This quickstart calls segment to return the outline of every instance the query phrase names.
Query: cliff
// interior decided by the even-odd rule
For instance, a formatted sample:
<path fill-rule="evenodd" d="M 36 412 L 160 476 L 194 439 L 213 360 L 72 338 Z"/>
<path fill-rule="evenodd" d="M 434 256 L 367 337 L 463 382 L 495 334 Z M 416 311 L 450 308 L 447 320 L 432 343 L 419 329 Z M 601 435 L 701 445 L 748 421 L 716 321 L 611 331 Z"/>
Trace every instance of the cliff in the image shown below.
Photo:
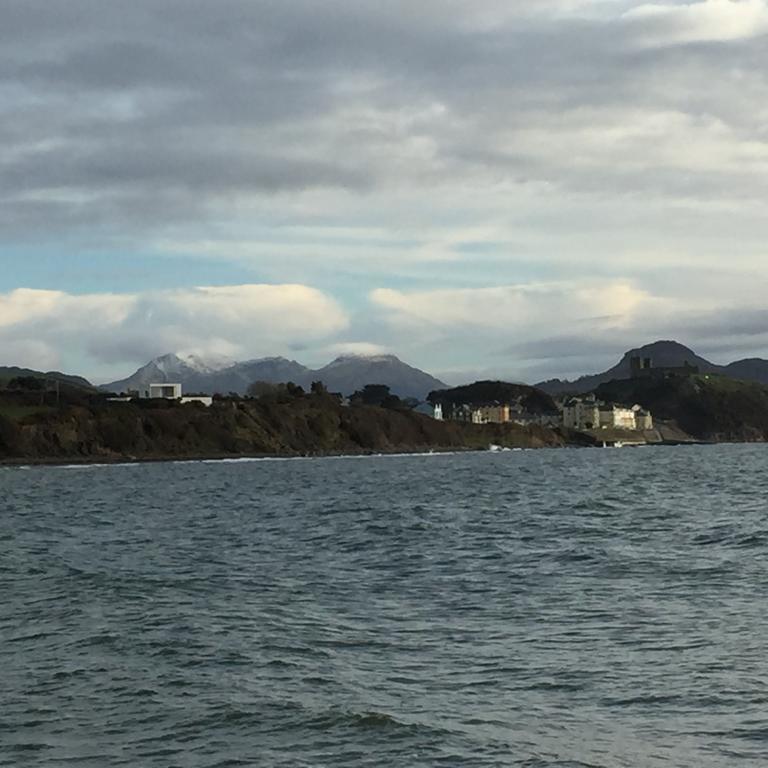
<path fill-rule="evenodd" d="M 334 396 L 313 393 L 260 400 L 220 399 L 210 409 L 198 404 L 183 405 L 168 401 L 107 402 L 100 397 L 69 398 L 60 406 L 0 402 L 0 461 L 54 461 L 213 457 L 252 455 L 301 455 L 465 449 L 486 449 L 491 443 L 512 447 L 541 447 L 565 445 L 565 438 L 557 432 L 539 427 L 524 428 L 516 425 L 469 425 L 437 421 L 412 411 L 363 406 L 343 407 Z"/>

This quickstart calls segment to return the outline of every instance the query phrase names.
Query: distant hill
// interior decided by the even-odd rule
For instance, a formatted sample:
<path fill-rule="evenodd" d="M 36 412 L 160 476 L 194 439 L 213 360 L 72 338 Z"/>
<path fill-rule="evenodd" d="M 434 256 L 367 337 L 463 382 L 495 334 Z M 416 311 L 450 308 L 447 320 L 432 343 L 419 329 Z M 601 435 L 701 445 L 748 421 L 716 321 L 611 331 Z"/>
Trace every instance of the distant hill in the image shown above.
<path fill-rule="evenodd" d="M 768 440 L 768 386 L 754 382 L 736 380 L 725 376 L 710 373 L 687 377 L 674 377 L 660 380 L 648 379 L 634 379 L 616 380 L 600 385 L 596 390 L 597 396 L 603 400 L 628 404 L 637 403 L 650 410 L 655 418 L 671 422 L 688 434 L 700 440 L 719 442 L 728 441 L 747 442 Z"/>
<path fill-rule="evenodd" d="M 497 381 L 486 380 L 448 389 L 435 390 L 429 393 L 428 399 L 431 404 L 440 403 L 453 405 L 503 403 L 514 403 L 519 401 L 522 407 L 528 412 L 543 414 L 557 413 L 558 409 L 551 396 L 537 388 L 528 385 Z"/>
<path fill-rule="evenodd" d="M 554 379 L 536 384 L 537 388 L 554 395 L 570 393 L 583 393 L 592 391 L 602 384 L 615 380 L 630 378 L 630 359 L 636 356 L 652 359 L 654 367 L 681 367 L 687 363 L 698 367 L 701 373 L 720 374 L 731 378 L 768 384 L 768 360 L 754 359 L 737 361 L 726 366 L 719 366 L 698 355 L 692 350 L 684 345 L 674 341 L 659 341 L 628 351 L 616 365 L 604 372 L 581 377 L 573 381 Z"/>
<path fill-rule="evenodd" d="M 311 369 L 295 361 L 279 357 L 271 357 L 229 364 L 217 367 L 209 364 L 196 357 L 183 357 L 173 354 L 166 354 L 151 361 L 127 378 L 103 385 L 102 389 L 110 391 L 147 390 L 149 383 L 180 382 L 185 392 L 245 394 L 249 385 L 256 381 L 275 383 L 292 382 L 308 389 L 312 381 L 322 381 L 329 390 L 349 395 L 367 384 L 383 384 L 389 386 L 392 393 L 401 397 L 413 397 L 422 400 L 430 390 L 446 386 L 443 382 L 428 374 L 403 362 L 393 355 L 350 355 L 340 357 L 320 369 Z"/>
<path fill-rule="evenodd" d="M 117 392 L 133 390 L 141 392 L 147 390 L 151 383 L 180 382 L 185 392 L 214 393 L 226 394 L 232 392 L 244 394 L 251 383 L 258 380 L 273 383 L 283 383 L 289 381 L 303 385 L 309 375 L 309 369 L 294 361 L 278 357 L 215 365 L 210 364 L 195 356 L 181 357 L 175 354 L 165 354 L 152 360 L 125 379 L 102 385 L 102 389 Z"/>
<path fill-rule="evenodd" d="M 441 388 L 446 386 L 442 381 L 421 370 L 406 364 L 393 355 L 349 355 L 337 358 L 326 366 L 311 373 L 311 380 L 321 380 L 330 391 L 336 391 L 348 395 L 363 388 L 366 384 L 383 384 L 388 386 L 393 394 L 402 397 L 411 397 L 421 400 L 425 399 L 427 393 L 436 388 Z"/>
<path fill-rule="evenodd" d="M 89 381 L 82 377 L 78 376 L 65 374 L 57 371 L 53 371 L 43 372 L 35 370 L 13 366 L 0 366 L 0 386 L 6 386 L 9 381 L 16 378 L 20 378 L 29 377 L 67 384 L 73 387 L 88 390 L 94 390 L 95 388 Z"/>
<path fill-rule="evenodd" d="M 750 358 L 737 361 L 721 368 L 719 372 L 732 378 L 748 381 L 753 381 L 759 383 L 768 384 L 768 360 L 757 358 Z"/>

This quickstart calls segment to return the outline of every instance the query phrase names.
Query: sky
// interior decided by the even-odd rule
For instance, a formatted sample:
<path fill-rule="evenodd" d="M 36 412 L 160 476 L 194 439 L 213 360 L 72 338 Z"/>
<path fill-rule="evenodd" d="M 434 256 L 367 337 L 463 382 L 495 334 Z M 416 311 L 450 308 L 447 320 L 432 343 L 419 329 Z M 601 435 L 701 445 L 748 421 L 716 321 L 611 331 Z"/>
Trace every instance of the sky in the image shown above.
<path fill-rule="evenodd" d="M 98 382 L 121 378 L 154 356 L 168 352 L 193 353 L 215 360 L 281 355 L 315 366 L 346 353 L 391 353 L 452 383 L 490 376 L 531 382 L 603 370 L 632 347 L 662 338 L 680 340 L 718 363 L 768 352 L 768 0 L 631 1 L 625 0 L 252 0 L 0 0 L 0 363 L 79 373 Z"/>

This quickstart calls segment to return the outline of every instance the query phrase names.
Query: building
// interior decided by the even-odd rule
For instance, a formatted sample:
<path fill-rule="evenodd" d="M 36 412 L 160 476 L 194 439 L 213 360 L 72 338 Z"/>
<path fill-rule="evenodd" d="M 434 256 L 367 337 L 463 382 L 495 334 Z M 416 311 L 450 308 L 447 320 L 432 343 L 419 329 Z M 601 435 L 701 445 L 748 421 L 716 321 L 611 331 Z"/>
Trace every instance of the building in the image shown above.
<path fill-rule="evenodd" d="M 510 406 L 507 404 L 494 404 L 490 405 L 482 405 L 473 409 L 473 415 L 472 419 L 473 423 L 484 424 L 492 423 L 497 424 L 509 423 L 510 419 Z"/>
<path fill-rule="evenodd" d="M 600 425 L 600 412 L 599 403 L 593 395 L 582 398 L 570 398 L 564 403 L 562 417 L 564 427 L 572 429 L 581 430 L 597 429 Z"/>
<path fill-rule="evenodd" d="M 634 405 L 633 410 L 635 411 L 636 429 L 641 430 L 651 430 L 654 428 L 654 424 L 652 416 L 650 412 L 638 405 Z"/>
<path fill-rule="evenodd" d="M 636 423 L 636 411 L 632 408 L 627 408 L 611 404 L 604 404 L 599 407 L 599 420 L 600 428 L 605 429 L 619 429 L 634 430 L 637 428 Z"/>
<path fill-rule="evenodd" d="M 453 404 L 435 403 L 433 410 L 433 417 L 437 420 L 447 420 L 479 424 L 498 424 L 509 423 L 511 419 L 512 408 L 509 404 L 499 403 L 478 404 L 474 403 Z"/>
<path fill-rule="evenodd" d="M 213 397 L 206 395 L 198 395 L 182 396 L 182 383 L 152 383 L 142 394 L 142 399 L 159 399 L 176 400 L 182 404 L 195 403 L 199 403 L 209 408 L 213 403 Z"/>
<path fill-rule="evenodd" d="M 585 397 L 574 397 L 566 400 L 563 406 L 562 421 L 563 427 L 579 430 L 614 429 L 634 431 L 653 429 L 653 420 L 651 414 L 639 405 L 635 405 L 631 408 L 611 403 L 599 402 L 592 394 Z"/>
<path fill-rule="evenodd" d="M 700 374 L 700 368 L 686 361 L 682 366 L 674 366 L 654 367 L 652 358 L 642 358 L 638 356 L 634 356 L 630 358 L 630 378 L 635 379 L 643 378 L 657 380 L 674 377 L 688 377 Z"/>
<path fill-rule="evenodd" d="M 156 399 L 172 399 L 174 400 L 182 398 L 182 385 L 179 383 L 150 383 L 148 389 L 144 394 L 144 398 Z"/>
<path fill-rule="evenodd" d="M 512 421 L 522 426 L 532 426 L 534 425 L 549 428 L 555 428 L 561 426 L 562 422 L 562 415 L 558 410 L 551 412 L 543 412 L 539 413 L 523 412 L 518 416 L 512 418 Z"/>

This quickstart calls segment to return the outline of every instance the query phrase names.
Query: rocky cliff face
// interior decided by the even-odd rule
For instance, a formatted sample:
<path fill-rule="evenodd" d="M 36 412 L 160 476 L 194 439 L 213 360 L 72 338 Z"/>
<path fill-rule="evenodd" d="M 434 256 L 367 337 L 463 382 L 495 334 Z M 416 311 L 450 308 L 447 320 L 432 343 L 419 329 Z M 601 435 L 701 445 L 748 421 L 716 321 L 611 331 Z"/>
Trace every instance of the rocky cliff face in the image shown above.
<path fill-rule="evenodd" d="M 563 438 L 551 430 L 503 425 L 488 427 L 440 422 L 416 413 L 365 406 L 342 408 L 337 399 L 320 393 L 267 402 L 223 400 L 208 408 L 193 404 L 182 405 L 163 401 L 75 404 L 34 414 L 15 420 L 0 417 L 0 460 L 93 460 L 131 458 L 172 458 L 266 454 L 285 456 L 315 454 L 406 451 L 441 449 L 486 448 L 492 443 L 514 447 L 563 446 Z"/>

